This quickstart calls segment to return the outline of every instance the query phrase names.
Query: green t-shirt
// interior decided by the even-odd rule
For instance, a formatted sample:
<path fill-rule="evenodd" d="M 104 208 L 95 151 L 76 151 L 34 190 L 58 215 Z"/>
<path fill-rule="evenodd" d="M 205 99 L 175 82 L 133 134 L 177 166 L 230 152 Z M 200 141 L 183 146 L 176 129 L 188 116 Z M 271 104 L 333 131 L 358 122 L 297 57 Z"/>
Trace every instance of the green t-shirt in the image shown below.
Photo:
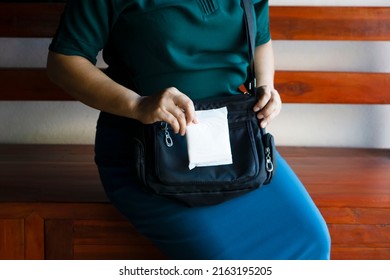
<path fill-rule="evenodd" d="M 237 88 L 247 79 L 248 47 L 240 0 L 68 0 L 57 32 L 50 46 L 50 50 L 67 55 L 80 55 L 95 63 L 98 52 L 103 49 L 103 57 L 108 66 L 106 73 L 116 81 L 136 91 L 142 95 L 150 95 L 172 86 L 177 88 L 194 99 L 214 96 L 229 93 L 234 94 L 238 92 Z M 256 19 L 256 46 L 270 41 L 268 6 L 268 0 L 253 0 Z"/>

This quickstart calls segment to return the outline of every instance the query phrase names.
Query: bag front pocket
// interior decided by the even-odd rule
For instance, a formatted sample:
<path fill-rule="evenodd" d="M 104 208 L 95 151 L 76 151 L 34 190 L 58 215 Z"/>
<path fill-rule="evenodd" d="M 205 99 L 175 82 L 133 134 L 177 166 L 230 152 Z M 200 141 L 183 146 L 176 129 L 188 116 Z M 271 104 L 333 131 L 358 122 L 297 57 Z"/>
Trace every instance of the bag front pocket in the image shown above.
<path fill-rule="evenodd" d="M 217 166 L 199 167 L 189 170 L 188 166 L 189 162 L 187 151 L 187 147 L 186 138 L 178 134 L 176 134 L 168 127 L 155 125 L 155 158 L 156 176 L 162 183 L 168 186 L 189 185 L 197 185 L 201 188 L 202 184 L 206 187 L 210 185 L 221 185 L 230 184 L 235 182 L 238 184 L 243 183 L 258 175 L 260 167 L 259 165 L 258 150 L 254 138 L 254 133 L 250 121 L 242 121 L 229 124 L 230 128 L 229 135 L 232 149 L 233 165 L 223 165 Z"/>

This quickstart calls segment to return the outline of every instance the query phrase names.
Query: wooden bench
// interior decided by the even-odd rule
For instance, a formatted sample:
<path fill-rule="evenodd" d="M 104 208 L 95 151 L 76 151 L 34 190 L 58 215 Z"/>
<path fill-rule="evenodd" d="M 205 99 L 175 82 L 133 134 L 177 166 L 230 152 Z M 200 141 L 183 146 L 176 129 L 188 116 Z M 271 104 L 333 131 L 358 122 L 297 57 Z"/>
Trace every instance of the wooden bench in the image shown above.
<path fill-rule="evenodd" d="M 101 187 L 93 160 L 93 145 L 29 145 L 1 144 L 0 149 L 0 259 L 160 259 L 165 257 L 146 240 L 138 234 L 108 201 Z M 321 148 L 311 147 L 278 147 L 281 153 L 291 165 L 306 186 L 328 223 L 332 239 L 332 259 L 390 259 L 390 149 Z M 390 41 L 390 8 L 380 7 L 375 8 L 323 7 L 271 7 L 271 27 L 274 40 L 341 40 Z M 295 71 L 277 71 L 276 76 L 276 85 L 285 103 L 366 104 L 390 104 L 390 73 L 367 73 Z M 56 29 L 63 4 L 38 4 L 0 3 L 0 37 L 51 37 Z M 0 101 L 56 100 L 61 101 L 72 101 L 71 97 L 49 82 L 44 69 L 19 69 L 0 69 Z M 342 85 L 343 92 L 338 91 Z"/>

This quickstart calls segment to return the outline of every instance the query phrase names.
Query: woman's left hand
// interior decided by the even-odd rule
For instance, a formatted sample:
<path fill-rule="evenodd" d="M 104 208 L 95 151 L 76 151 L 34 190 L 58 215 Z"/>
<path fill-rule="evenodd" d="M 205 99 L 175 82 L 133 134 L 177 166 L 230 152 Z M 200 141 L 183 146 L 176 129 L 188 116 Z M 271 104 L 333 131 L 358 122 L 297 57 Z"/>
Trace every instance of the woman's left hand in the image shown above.
<path fill-rule="evenodd" d="M 259 97 L 258 101 L 255 105 L 253 109 L 257 114 L 257 117 L 260 121 L 261 128 L 265 128 L 275 117 L 279 115 L 282 107 L 282 104 L 280 96 L 277 90 L 268 86 L 261 86 L 256 89 L 256 92 Z"/>

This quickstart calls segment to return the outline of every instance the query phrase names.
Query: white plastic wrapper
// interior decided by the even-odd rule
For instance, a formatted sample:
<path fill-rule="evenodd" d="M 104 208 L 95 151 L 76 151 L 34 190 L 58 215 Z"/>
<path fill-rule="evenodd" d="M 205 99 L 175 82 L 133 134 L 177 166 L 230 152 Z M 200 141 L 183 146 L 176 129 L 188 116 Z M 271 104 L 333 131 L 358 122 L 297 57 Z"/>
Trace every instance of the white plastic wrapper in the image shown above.
<path fill-rule="evenodd" d="M 196 167 L 207 166 L 212 166 L 232 164 L 232 158 L 229 134 L 229 130 L 227 116 L 228 112 L 226 107 L 209 110 L 196 111 L 198 122 L 197 124 L 192 124 L 187 127 L 186 135 L 187 141 L 189 160 L 189 168 L 190 170 Z"/>

